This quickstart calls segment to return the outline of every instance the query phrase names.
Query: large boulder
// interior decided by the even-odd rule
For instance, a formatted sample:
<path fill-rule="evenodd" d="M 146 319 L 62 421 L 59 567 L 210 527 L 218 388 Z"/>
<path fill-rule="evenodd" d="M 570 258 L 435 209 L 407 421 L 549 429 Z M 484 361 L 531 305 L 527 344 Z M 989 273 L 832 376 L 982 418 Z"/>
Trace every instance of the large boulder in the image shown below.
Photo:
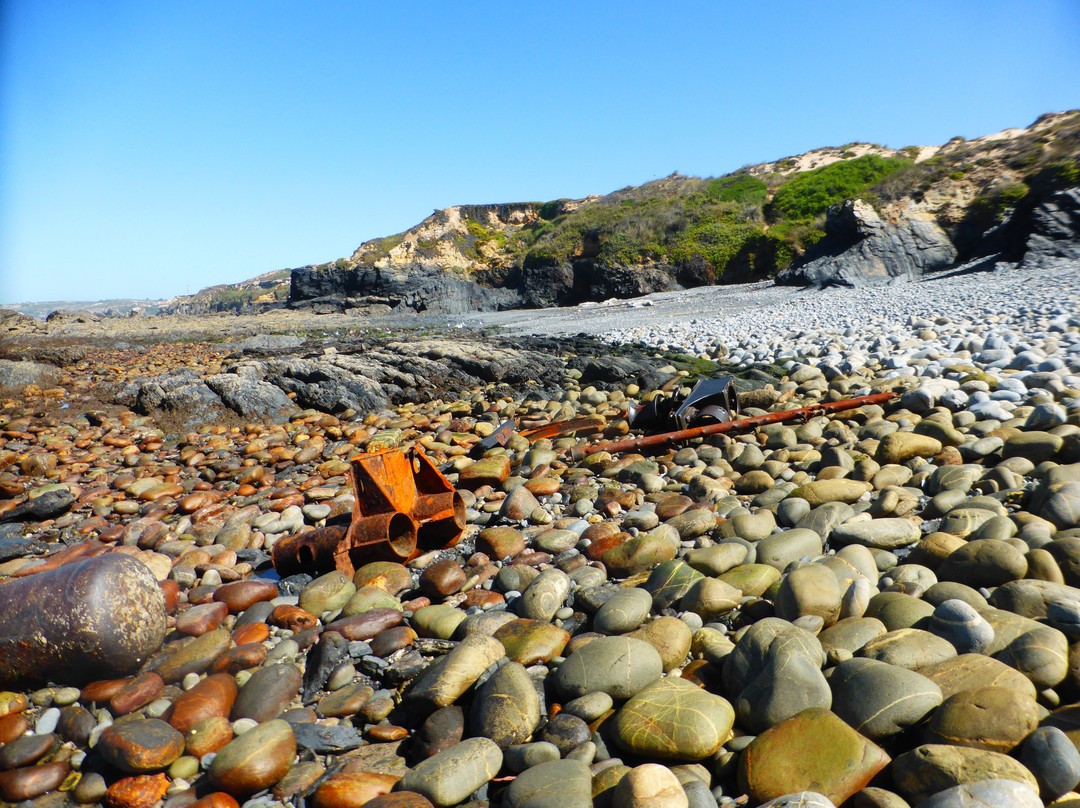
<path fill-rule="evenodd" d="M 16 361 L 0 359 L 0 388 L 22 388 L 32 384 L 44 388 L 58 383 L 61 375 L 59 370 L 54 366 L 28 361 Z"/>
<path fill-rule="evenodd" d="M 897 278 L 909 279 L 950 266 L 956 260 L 957 250 L 943 230 L 926 214 L 909 209 L 894 221 L 886 221 L 868 204 L 860 200 L 847 200 L 829 208 L 826 224 L 826 236 L 791 267 L 777 275 L 777 284 L 827 286 L 831 285 L 862 286 L 885 283 Z"/>
<path fill-rule="evenodd" d="M 681 289 L 676 268 L 665 264 L 648 267 L 609 264 L 588 259 L 574 261 L 528 266 L 521 273 L 520 290 L 523 306 L 534 308 L 575 305 L 587 301 L 597 302 L 613 298 L 627 298 L 643 296 L 657 292 Z"/>
<path fill-rule="evenodd" d="M 360 264 L 352 267 L 310 266 L 294 269 L 291 276 L 290 305 L 323 303 L 343 308 L 380 303 L 394 309 L 459 314 L 477 311 L 489 311 L 517 307 L 520 296 L 513 290 L 484 287 L 468 278 L 430 264 L 415 262 L 406 264 L 383 266 Z"/>

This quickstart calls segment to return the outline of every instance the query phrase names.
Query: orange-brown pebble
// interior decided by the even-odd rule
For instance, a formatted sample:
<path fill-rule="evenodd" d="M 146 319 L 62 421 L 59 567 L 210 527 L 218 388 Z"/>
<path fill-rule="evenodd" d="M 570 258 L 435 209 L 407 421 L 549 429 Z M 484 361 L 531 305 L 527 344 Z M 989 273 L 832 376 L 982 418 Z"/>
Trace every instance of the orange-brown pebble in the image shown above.
<path fill-rule="evenodd" d="M 225 673 L 234 674 L 241 670 L 257 667 L 264 662 L 268 654 L 268 649 L 260 643 L 249 643 L 229 649 L 220 655 L 210 666 L 208 670 L 212 673 Z"/>
<path fill-rule="evenodd" d="M 25 734 L 29 727 L 29 720 L 23 713 L 13 713 L 0 718 L 0 744 L 6 744 Z"/>
<path fill-rule="evenodd" d="M 337 620 L 329 625 L 326 629 L 338 632 L 349 641 L 369 640 L 381 632 L 391 627 L 399 625 L 404 619 L 402 612 L 392 608 L 375 608 L 359 614 Z"/>
<path fill-rule="evenodd" d="M 164 689 L 164 682 L 160 676 L 152 671 L 135 676 L 112 696 L 109 702 L 110 710 L 114 716 L 125 715 L 146 705 L 157 699 Z"/>
<path fill-rule="evenodd" d="M 224 792 L 218 791 L 210 793 L 190 804 L 187 808 L 239 808 L 239 804 L 235 798 Z"/>
<path fill-rule="evenodd" d="M 127 684 L 131 681 L 132 677 L 109 680 L 100 680 L 90 683 L 83 687 L 79 698 L 85 703 L 95 703 L 102 704 L 109 701 Z"/>
<path fill-rule="evenodd" d="M 261 622 L 256 623 L 250 623 L 240 627 L 233 632 L 233 640 L 236 645 L 240 646 L 252 643 L 261 643 L 268 639 L 269 635 L 269 626 Z"/>
<path fill-rule="evenodd" d="M 192 514 L 200 508 L 212 502 L 205 492 L 200 491 L 191 494 L 180 500 L 179 507 L 180 511 L 186 514 Z"/>
<path fill-rule="evenodd" d="M 0 692 L 0 717 L 21 713 L 28 709 L 29 705 L 29 700 L 25 694 L 8 691 Z"/>
<path fill-rule="evenodd" d="M 407 626 L 394 626 L 378 633 L 370 642 L 373 655 L 381 657 L 386 657 L 398 650 L 412 644 L 417 637 L 416 631 Z"/>
<path fill-rule="evenodd" d="M 160 773 L 153 775 L 141 775 L 122 778 L 109 786 L 104 799 L 104 804 L 110 808 L 148 808 L 163 798 L 168 788 L 168 780 L 164 774 Z"/>
<path fill-rule="evenodd" d="M 238 692 L 235 680 L 230 674 L 217 673 L 207 677 L 190 690 L 178 696 L 164 716 L 173 727 L 185 735 L 198 723 L 212 717 L 228 717 Z"/>
<path fill-rule="evenodd" d="M 159 583 L 165 602 L 166 613 L 171 613 L 176 610 L 179 600 L 179 585 L 175 580 L 167 579 Z"/>
<path fill-rule="evenodd" d="M 273 501 L 270 506 L 270 510 L 279 513 L 292 506 L 302 507 L 305 503 L 305 499 L 303 494 L 297 493 Z"/>
<path fill-rule="evenodd" d="M 371 740 L 379 742 L 389 742 L 402 740 L 408 737 L 409 733 L 405 727 L 394 725 L 375 725 L 368 730 L 367 735 Z"/>
<path fill-rule="evenodd" d="M 274 583 L 267 581 L 247 580 L 223 585 L 215 591 L 213 599 L 227 604 L 230 612 L 235 614 L 243 611 L 255 603 L 270 600 L 278 596 L 278 588 Z"/>
<path fill-rule="evenodd" d="M 411 791 L 398 791 L 376 797 L 367 803 L 365 808 L 433 808 L 432 804 L 426 797 L 419 793 Z"/>
<path fill-rule="evenodd" d="M 478 588 L 467 591 L 463 604 L 463 608 L 468 608 L 474 606 L 482 607 L 486 605 L 493 606 L 503 603 L 505 599 L 503 595 L 497 592 Z"/>
<path fill-rule="evenodd" d="M 226 603 L 218 601 L 208 603 L 196 606 L 182 613 L 177 616 L 175 628 L 180 633 L 192 636 L 200 636 L 220 626 L 229 612 L 229 608 Z"/>
<path fill-rule="evenodd" d="M 69 762 L 64 761 L 9 770 L 0 773 L 0 799 L 13 803 L 33 798 L 57 788 L 67 776 L 70 770 Z"/>
<path fill-rule="evenodd" d="M 316 790 L 314 796 L 314 804 L 316 808 L 359 808 L 373 798 L 389 793 L 400 778 L 394 775 L 367 771 L 369 772 L 343 772 L 328 778 Z"/>
<path fill-rule="evenodd" d="M 230 742 L 234 736 L 231 722 L 225 716 L 215 716 L 199 722 L 185 735 L 185 752 L 190 755 L 199 758 L 206 754 L 218 751 Z"/>
<path fill-rule="evenodd" d="M 294 632 L 298 632 L 318 626 L 318 618 L 314 615 L 298 606 L 290 605 L 279 605 L 272 612 L 269 619 L 272 624 Z"/>

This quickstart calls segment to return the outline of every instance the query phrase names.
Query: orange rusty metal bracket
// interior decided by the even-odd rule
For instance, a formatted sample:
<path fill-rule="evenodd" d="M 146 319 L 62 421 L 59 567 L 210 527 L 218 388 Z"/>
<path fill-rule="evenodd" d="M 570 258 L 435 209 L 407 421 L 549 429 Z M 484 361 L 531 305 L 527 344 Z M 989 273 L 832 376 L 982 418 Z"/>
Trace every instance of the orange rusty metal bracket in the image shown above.
<path fill-rule="evenodd" d="M 462 496 L 419 448 L 407 450 L 393 449 L 376 453 L 356 455 L 349 460 L 355 495 L 351 524 L 325 527 L 278 540 L 272 548 L 274 567 L 281 573 L 331 566 L 351 577 L 357 567 L 374 560 L 407 561 L 431 550 L 452 547 L 458 542 L 466 524 L 465 505 Z"/>

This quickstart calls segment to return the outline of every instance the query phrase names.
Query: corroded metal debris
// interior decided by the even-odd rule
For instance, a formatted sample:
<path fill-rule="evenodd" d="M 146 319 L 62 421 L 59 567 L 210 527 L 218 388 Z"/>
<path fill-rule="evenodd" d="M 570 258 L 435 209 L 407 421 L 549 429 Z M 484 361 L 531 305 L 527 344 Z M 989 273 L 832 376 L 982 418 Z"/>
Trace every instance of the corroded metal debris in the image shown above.
<path fill-rule="evenodd" d="M 407 451 L 396 449 L 354 456 L 350 461 L 355 498 L 351 524 L 331 526 L 281 539 L 273 547 L 274 567 L 282 574 L 331 566 L 351 577 L 356 567 L 373 560 L 406 561 L 430 550 L 452 547 L 458 542 L 466 524 L 466 507 L 462 497 L 422 451 L 415 447 Z"/>

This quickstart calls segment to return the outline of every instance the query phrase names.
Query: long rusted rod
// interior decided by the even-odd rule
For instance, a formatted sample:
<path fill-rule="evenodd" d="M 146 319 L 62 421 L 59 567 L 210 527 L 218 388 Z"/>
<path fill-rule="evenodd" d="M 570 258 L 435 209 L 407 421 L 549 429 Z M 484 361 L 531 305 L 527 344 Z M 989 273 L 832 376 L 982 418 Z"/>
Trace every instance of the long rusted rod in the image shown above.
<path fill-rule="evenodd" d="M 574 447 L 572 454 L 576 461 L 596 452 L 605 451 L 613 454 L 634 450 L 663 446 L 676 442 L 776 423 L 800 419 L 808 419 L 815 416 L 857 408 L 864 405 L 883 404 L 897 397 L 895 392 L 886 392 L 872 395 L 817 404 L 808 407 L 772 413 L 648 436 L 598 444 L 586 447 Z"/>

